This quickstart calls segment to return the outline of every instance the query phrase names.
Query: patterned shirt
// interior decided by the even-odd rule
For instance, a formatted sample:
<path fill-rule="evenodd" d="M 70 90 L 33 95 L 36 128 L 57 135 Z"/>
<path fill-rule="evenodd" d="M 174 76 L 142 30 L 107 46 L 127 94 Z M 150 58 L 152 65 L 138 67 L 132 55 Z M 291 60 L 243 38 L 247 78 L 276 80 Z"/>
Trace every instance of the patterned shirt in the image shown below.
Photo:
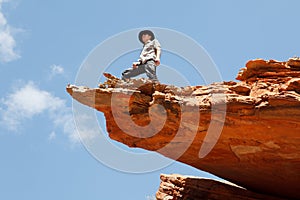
<path fill-rule="evenodd" d="M 151 59 L 156 59 L 156 51 L 161 49 L 161 46 L 157 39 L 153 39 L 155 40 L 149 40 L 144 46 L 141 52 L 140 57 L 138 60 L 139 61 L 143 64 L 147 61 Z"/>

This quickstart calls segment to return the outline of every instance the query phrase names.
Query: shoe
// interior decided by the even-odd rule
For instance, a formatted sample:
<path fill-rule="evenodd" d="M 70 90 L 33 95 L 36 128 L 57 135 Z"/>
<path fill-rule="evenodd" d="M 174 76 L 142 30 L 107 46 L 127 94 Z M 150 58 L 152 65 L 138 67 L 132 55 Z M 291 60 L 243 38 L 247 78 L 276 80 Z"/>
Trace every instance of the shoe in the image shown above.
<path fill-rule="evenodd" d="M 128 78 L 124 78 L 123 75 L 121 79 L 125 82 L 129 82 L 130 79 Z"/>
<path fill-rule="evenodd" d="M 151 82 L 152 80 L 152 83 L 157 84 L 161 83 L 157 80 L 150 79 Z"/>

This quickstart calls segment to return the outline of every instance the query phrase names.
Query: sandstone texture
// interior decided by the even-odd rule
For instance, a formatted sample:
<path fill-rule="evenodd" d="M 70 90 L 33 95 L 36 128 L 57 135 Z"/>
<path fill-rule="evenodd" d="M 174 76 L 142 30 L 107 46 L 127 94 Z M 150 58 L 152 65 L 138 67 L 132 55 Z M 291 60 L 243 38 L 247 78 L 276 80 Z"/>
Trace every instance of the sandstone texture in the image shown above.
<path fill-rule="evenodd" d="M 185 176 L 174 174 L 170 175 L 162 174 L 160 177 L 161 181 L 159 189 L 156 195 L 156 200 L 195 200 L 199 199 L 220 200 L 255 200 L 259 199 L 264 200 L 279 200 L 282 198 L 278 198 L 266 195 L 255 193 L 240 187 L 228 182 L 223 182 L 205 178 L 193 177 L 189 176 Z"/>
<path fill-rule="evenodd" d="M 233 81 L 214 83 L 204 86 L 193 86 L 179 87 L 158 83 L 154 83 L 145 79 L 138 79 L 125 82 L 109 74 L 104 74 L 107 78 L 106 82 L 99 84 L 99 88 L 90 88 L 83 86 L 67 85 L 67 92 L 77 101 L 104 113 L 106 120 L 107 131 L 110 138 L 132 147 L 137 147 L 160 153 L 165 156 L 171 158 L 216 175 L 249 190 L 257 193 L 290 199 L 300 199 L 300 59 L 292 58 L 285 62 L 271 60 L 267 61 L 259 59 L 248 61 L 245 67 L 238 73 L 237 82 Z"/>

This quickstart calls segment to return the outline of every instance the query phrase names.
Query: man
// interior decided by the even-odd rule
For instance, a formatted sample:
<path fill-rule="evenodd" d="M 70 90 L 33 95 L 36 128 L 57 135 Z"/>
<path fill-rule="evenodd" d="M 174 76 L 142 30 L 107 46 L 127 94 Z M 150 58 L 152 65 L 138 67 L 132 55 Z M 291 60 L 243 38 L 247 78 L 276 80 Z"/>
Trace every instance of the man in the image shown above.
<path fill-rule="evenodd" d="M 154 34 L 152 31 L 148 30 L 142 30 L 138 35 L 139 40 L 144 44 L 144 45 L 139 58 L 138 61 L 133 63 L 132 68 L 130 68 L 126 70 L 122 73 L 122 80 L 126 80 L 139 75 L 143 73 L 146 73 L 147 77 L 151 80 L 155 82 L 157 82 L 158 81 L 156 73 L 156 67 L 160 65 L 161 46 L 157 39 L 156 40 Z"/>

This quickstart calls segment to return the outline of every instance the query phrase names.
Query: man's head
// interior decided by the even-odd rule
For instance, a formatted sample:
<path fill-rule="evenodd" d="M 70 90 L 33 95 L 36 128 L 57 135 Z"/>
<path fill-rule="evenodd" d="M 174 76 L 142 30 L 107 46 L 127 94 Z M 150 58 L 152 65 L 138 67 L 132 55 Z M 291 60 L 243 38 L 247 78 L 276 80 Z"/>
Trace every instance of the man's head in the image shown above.
<path fill-rule="evenodd" d="M 140 32 L 138 36 L 141 43 L 142 42 L 144 45 L 148 40 L 152 40 L 155 39 L 154 33 L 152 31 L 148 30 L 144 30 Z"/>

